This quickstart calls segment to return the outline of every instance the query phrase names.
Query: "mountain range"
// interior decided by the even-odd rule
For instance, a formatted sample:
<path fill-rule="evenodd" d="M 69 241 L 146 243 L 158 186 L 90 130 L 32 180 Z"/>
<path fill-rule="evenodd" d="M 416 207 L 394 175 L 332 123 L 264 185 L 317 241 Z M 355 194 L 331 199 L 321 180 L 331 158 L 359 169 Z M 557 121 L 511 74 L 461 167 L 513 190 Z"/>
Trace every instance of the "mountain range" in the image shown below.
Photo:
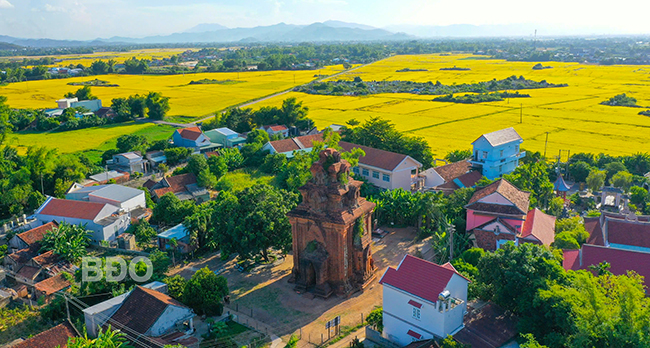
<path fill-rule="evenodd" d="M 230 28 L 214 23 L 206 23 L 197 25 L 183 32 L 174 33 L 169 35 L 151 36 L 140 38 L 123 37 L 101 38 L 89 41 L 78 41 L 46 39 L 26 39 L 0 35 L 0 43 L 31 47 L 72 47 L 129 44 L 172 44 L 195 43 L 243 43 L 266 42 L 284 42 L 288 43 L 303 42 L 383 41 L 391 41 L 438 37 L 458 37 L 515 36 L 520 37 L 531 36 L 535 29 L 535 25 L 466 25 L 432 26 L 403 25 L 378 28 L 362 24 L 330 20 L 325 22 L 319 22 L 308 25 L 297 25 L 281 23 L 273 25 L 248 28 Z"/>

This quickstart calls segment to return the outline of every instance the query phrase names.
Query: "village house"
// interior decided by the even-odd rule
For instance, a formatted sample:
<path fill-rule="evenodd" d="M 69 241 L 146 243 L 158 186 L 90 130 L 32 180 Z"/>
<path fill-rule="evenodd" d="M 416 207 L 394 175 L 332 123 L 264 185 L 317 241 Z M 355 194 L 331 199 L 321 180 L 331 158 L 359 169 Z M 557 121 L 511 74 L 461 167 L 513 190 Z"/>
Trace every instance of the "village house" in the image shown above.
<path fill-rule="evenodd" d="M 8 245 L 10 253 L 23 249 L 27 249 L 33 246 L 40 248 L 40 242 L 44 237 L 46 233 L 50 231 L 54 228 L 59 226 L 56 222 L 49 222 L 41 226 L 36 227 L 24 232 L 16 234 L 9 240 Z"/>
<path fill-rule="evenodd" d="M 370 183 L 378 187 L 390 190 L 401 188 L 407 191 L 416 191 L 424 187 L 425 179 L 419 172 L 422 164 L 409 156 L 392 152 L 346 142 L 340 140 L 339 144 L 344 150 L 348 152 L 355 148 L 361 148 L 366 154 L 360 157 L 358 164 L 353 170 L 354 174 L 362 177 Z"/>
<path fill-rule="evenodd" d="M 519 189 L 504 179 L 499 179 L 493 183 L 475 192 L 466 206 L 467 214 L 466 230 L 470 233 L 476 247 L 491 251 L 498 249 L 504 243 L 511 241 L 516 244 L 523 243 L 531 243 L 549 246 L 555 239 L 555 217 L 546 214 L 536 208 L 529 211 L 529 204 L 530 193 Z"/>
<path fill-rule="evenodd" d="M 91 240 L 97 243 L 101 241 L 113 241 L 117 236 L 125 231 L 130 225 L 130 214 L 121 212 L 121 208 L 111 204 L 61 199 L 50 197 L 46 201 L 34 214 L 38 222 L 44 224 L 53 221 L 59 223 L 64 222 L 75 225 L 84 225 L 88 230 L 92 231 Z"/>
<path fill-rule="evenodd" d="M 159 199 L 166 193 L 170 192 L 177 196 L 181 200 L 194 199 L 198 204 L 210 200 L 210 193 L 204 188 L 198 186 L 196 176 L 192 173 L 187 173 L 178 175 L 166 177 L 151 186 L 151 194 L 154 199 Z"/>
<path fill-rule="evenodd" d="M 474 166 L 481 170 L 483 176 L 491 180 L 498 178 L 505 174 L 509 174 L 515 170 L 519 164 L 519 160 L 525 156 L 525 152 L 520 152 L 520 144 L 524 141 L 514 128 L 507 128 L 495 132 L 484 134 L 472 143 L 473 147 L 473 155 L 471 162 Z"/>
<path fill-rule="evenodd" d="M 154 342 L 158 345 L 183 345 L 189 347 L 198 346 L 198 339 L 190 335 L 194 332 L 193 319 L 195 315 L 191 309 L 162 292 L 143 286 L 137 286 L 128 293 L 85 309 L 84 313 L 87 330 L 90 337 L 95 337 L 97 333 L 97 328 L 111 326 L 115 329 L 129 328 L 129 340 L 138 347 L 140 343 Z M 152 287 L 166 289 L 166 287 L 160 287 L 159 283 L 151 283 Z"/>
<path fill-rule="evenodd" d="M 379 283 L 383 285 L 383 335 L 398 346 L 405 346 L 414 341 L 435 338 L 444 338 L 448 335 L 452 335 L 463 328 L 463 319 L 467 309 L 467 295 L 469 280 L 463 276 L 449 263 L 438 265 L 407 254 L 396 268 L 390 267 L 386 270 Z"/>
<path fill-rule="evenodd" d="M 71 200 L 110 204 L 119 208 L 125 212 L 130 212 L 139 209 L 146 209 L 146 204 L 145 191 L 116 184 L 108 184 L 106 185 L 101 185 L 85 187 L 73 186 L 66 194 L 65 198 Z"/>
<path fill-rule="evenodd" d="M 113 181 L 118 184 L 126 182 L 130 180 L 130 174 L 127 172 L 118 171 L 114 170 L 110 170 L 101 173 L 89 176 L 89 179 L 83 182 L 81 186 L 87 186 L 100 185 L 109 183 L 109 181 Z"/>
<path fill-rule="evenodd" d="M 262 126 L 258 129 L 266 131 L 268 133 L 269 137 L 271 137 L 279 135 L 283 138 L 285 138 L 289 136 L 289 130 L 286 126 L 282 125 L 278 125 L 277 124 L 273 125 Z"/>
<path fill-rule="evenodd" d="M 149 162 L 151 168 L 156 168 L 161 164 L 166 163 L 167 161 L 166 154 L 165 156 L 164 151 L 151 151 L 146 153 L 145 157 Z"/>
<path fill-rule="evenodd" d="M 39 282 L 34 285 L 33 296 L 36 300 L 43 299 L 47 303 L 53 299 L 55 294 L 59 292 L 64 291 L 69 288 L 72 284 L 68 278 L 72 279 L 73 275 L 66 272 L 62 272 L 54 276 L 46 279 Z"/>
<path fill-rule="evenodd" d="M 579 250 L 563 250 L 563 267 L 567 270 L 591 270 L 590 267 L 594 266 L 596 267 L 602 263 L 607 262 L 611 267 L 607 270 L 616 275 L 625 275 L 631 270 L 644 277 L 644 281 L 646 286 L 650 285 L 650 252 L 594 245 L 585 243 Z"/>
<path fill-rule="evenodd" d="M 218 147 L 233 148 L 240 148 L 246 143 L 246 139 L 242 137 L 236 132 L 226 127 L 209 130 L 204 133 L 209 138 L 211 142 L 220 146 Z"/>
<path fill-rule="evenodd" d="M 619 249 L 646 252 L 650 252 L 650 216 L 637 215 L 633 213 L 621 214 L 602 212 L 600 217 L 586 217 L 584 220 L 585 229 L 589 232 L 590 236 L 587 242 L 589 244 Z"/>
<path fill-rule="evenodd" d="M 267 142 L 263 147 L 262 150 L 267 150 L 271 154 L 275 154 L 277 153 L 282 154 L 289 158 L 293 157 L 294 151 L 303 152 L 311 152 L 314 146 L 313 141 L 323 142 L 323 137 L 322 133 L 317 133 L 319 134 L 307 135 L 286 139 L 271 141 Z"/>
<path fill-rule="evenodd" d="M 422 175 L 426 178 L 425 187 L 434 191 L 442 192 L 445 194 L 450 194 L 456 190 L 462 188 L 468 188 L 475 187 L 477 182 L 483 177 L 480 171 L 472 170 L 472 164 L 467 160 L 463 160 L 457 162 L 446 164 L 442 166 L 434 167 L 428 169 L 422 172 Z"/>
<path fill-rule="evenodd" d="M 9 347 L 14 348 L 67 348 L 67 345 L 69 338 L 77 337 L 81 336 L 72 323 L 66 320 L 65 322 L 45 331 L 42 332 L 30 338 L 28 338 L 14 344 L 10 344 Z"/>
<path fill-rule="evenodd" d="M 176 247 L 178 252 L 183 253 L 187 253 L 193 250 L 190 239 L 190 232 L 183 224 L 179 224 L 157 235 L 158 239 L 158 246 L 160 250 L 166 251 L 173 248 L 171 241 L 175 240 L 177 245 Z"/>
<path fill-rule="evenodd" d="M 110 107 L 101 107 L 101 108 L 94 112 L 97 117 L 108 119 L 110 120 L 114 119 L 117 115 L 114 110 Z"/>
<path fill-rule="evenodd" d="M 192 149 L 195 152 L 202 152 L 209 151 L 214 148 L 218 147 L 218 145 L 214 145 L 207 136 L 203 133 L 199 127 L 195 126 L 175 130 L 172 137 L 174 145 L 177 147 L 183 147 Z"/>
<path fill-rule="evenodd" d="M 106 162 L 106 164 L 109 168 L 128 173 L 132 174 L 136 172 L 143 173 L 147 172 L 147 161 L 143 158 L 139 152 L 129 152 L 113 155 L 111 159 Z"/>

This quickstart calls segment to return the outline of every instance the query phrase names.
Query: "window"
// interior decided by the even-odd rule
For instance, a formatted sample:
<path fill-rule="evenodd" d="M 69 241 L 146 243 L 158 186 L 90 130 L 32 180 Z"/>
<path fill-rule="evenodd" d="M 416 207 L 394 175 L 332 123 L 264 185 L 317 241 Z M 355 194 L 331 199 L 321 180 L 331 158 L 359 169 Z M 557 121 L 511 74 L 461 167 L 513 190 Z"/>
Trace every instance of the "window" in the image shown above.
<path fill-rule="evenodd" d="M 374 178 L 378 179 L 379 177 L 379 172 L 375 171 L 373 171 L 372 176 Z"/>
<path fill-rule="evenodd" d="M 358 174 L 359 174 L 359 169 L 358 167 L 354 167 L 353 169 L 353 173 Z"/>
<path fill-rule="evenodd" d="M 364 176 L 368 176 L 369 174 L 369 170 L 365 168 L 362 169 L 362 173 Z"/>
<path fill-rule="evenodd" d="M 383 181 L 388 182 L 390 182 L 390 176 L 386 174 L 383 174 Z"/>
<path fill-rule="evenodd" d="M 414 318 L 419 320 L 421 317 L 421 310 L 418 308 L 414 307 L 412 308 L 412 312 L 413 318 Z"/>
<path fill-rule="evenodd" d="M 504 150 L 500 150 L 500 157 L 503 157 L 504 153 Z"/>

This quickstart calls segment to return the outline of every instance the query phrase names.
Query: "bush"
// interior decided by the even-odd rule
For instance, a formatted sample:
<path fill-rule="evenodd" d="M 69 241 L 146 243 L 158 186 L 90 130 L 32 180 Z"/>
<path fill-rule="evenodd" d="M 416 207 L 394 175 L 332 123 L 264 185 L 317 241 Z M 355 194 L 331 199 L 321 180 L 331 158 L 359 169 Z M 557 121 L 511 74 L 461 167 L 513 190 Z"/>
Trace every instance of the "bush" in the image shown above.
<path fill-rule="evenodd" d="M 461 257 L 467 263 L 474 266 L 477 266 L 481 257 L 485 256 L 485 252 L 483 249 L 479 248 L 471 248 L 465 251 L 464 251 Z"/>

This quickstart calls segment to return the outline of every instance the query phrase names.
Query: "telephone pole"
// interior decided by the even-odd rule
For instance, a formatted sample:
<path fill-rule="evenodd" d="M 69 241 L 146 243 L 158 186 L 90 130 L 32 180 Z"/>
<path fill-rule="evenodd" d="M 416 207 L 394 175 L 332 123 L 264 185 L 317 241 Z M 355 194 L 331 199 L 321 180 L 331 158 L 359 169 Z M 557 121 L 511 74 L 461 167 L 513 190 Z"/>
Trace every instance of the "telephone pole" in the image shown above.
<path fill-rule="evenodd" d="M 523 123 L 523 104 L 524 103 L 520 104 L 520 124 Z"/>
<path fill-rule="evenodd" d="M 546 132 L 546 138 L 545 142 L 544 157 L 546 158 L 547 149 L 548 139 L 549 132 Z"/>
<path fill-rule="evenodd" d="M 63 294 L 63 295 L 65 299 L 66 309 L 68 321 L 72 320 L 70 318 L 70 313 L 69 308 L 68 299 L 66 294 Z"/>

